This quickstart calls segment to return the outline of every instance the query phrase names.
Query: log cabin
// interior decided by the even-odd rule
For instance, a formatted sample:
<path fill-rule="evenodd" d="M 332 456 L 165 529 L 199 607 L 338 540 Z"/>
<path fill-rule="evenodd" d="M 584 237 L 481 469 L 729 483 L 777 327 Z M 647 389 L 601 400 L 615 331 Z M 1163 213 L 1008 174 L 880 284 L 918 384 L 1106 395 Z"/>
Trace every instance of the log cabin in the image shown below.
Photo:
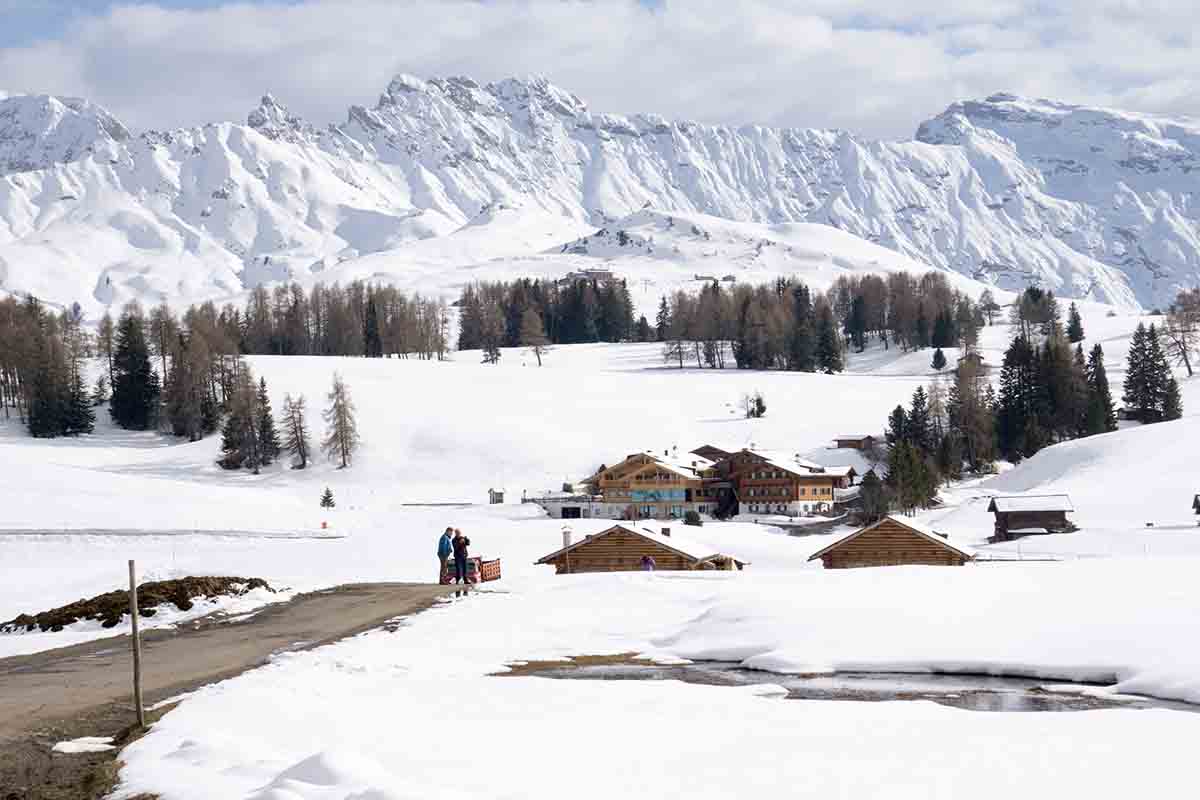
<path fill-rule="evenodd" d="M 905 565 L 962 566 L 973 558 L 972 554 L 949 543 L 943 536 L 913 521 L 888 516 L 843 538 L 812 555 L 808 561 L 820 559 L 826 569 L 838 569 Z"/>
<path fill-rule="evenodd" d="M 995 514 L 995 525 L 992 541 L 1009 541 L 1024 535 L 1074 531 L 1076 527 L 1068 520 L 1066 514 L 1075 511 L 1068 495 L 1031 496 L 993 497 L 987 510 Z"/>
<path fill-rule="evenodd" d="M 593 572 L 642 571 L 644 557 L 649 556 L 654 560 L 656 570 L 682 571 L 703 570 L 740 570 L 748 563 L 729 555 L 720 553 L 706 545 L 686 538 L 671 535 L 670 528 L 663 528 L 656 532 L 647 527 L 628 525 L 617 525 L 568 545 L 534 562 L 539 565 L 550 564 L 555 566 L 557 575 Z"/>

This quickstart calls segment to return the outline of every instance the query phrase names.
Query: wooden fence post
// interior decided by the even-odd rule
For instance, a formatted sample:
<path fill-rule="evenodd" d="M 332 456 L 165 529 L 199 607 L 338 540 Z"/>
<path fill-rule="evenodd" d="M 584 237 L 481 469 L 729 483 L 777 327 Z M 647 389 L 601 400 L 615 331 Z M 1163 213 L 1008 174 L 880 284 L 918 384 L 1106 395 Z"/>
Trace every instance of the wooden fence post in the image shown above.
<path fill-rule="evenodd" d="M 132 627 L 131 642 L 132 640 L 134 697 L 139 727 L 144 731 L 146 727 L 142 688 L 141 659 L 141 648 L 135 564 L 135 560 L 128 560 L 130 591 L 129 592 Z"/>

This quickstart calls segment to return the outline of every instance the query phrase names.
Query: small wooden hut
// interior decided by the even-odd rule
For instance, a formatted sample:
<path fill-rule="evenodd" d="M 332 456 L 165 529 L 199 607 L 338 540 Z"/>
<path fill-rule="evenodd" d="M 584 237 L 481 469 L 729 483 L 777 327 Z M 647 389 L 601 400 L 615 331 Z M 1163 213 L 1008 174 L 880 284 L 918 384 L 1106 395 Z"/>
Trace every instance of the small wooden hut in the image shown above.
<path fill-rule="evenodd" d="M 961 566 L 973 558 L 972 554 L 949 543 L 943 536 L 910 520 L 888 516 L 845 537 L 812 555 L 809 560 L 820 559 L 826 569 L 836 569 L 904 565 Z"/>
<path fill-rule="evenodd" d="M 1073 531 L 1077 528 L 1068 520 L 1066 514 L 1075 511 L 1068 495 L 1054 495 L 994 497 L 990 502 L 987 510 L 995 514 L 995 526 L 992 541 L 1007 541 L 1026 535 Z"/>
<path fill-rule="evenodd" d="M 838 435 L 834 440 L 836 449 L 844 449 L 869 450 L 874 447 L 877 439 L 874 435 L 867 434 Z"/>
<path fill-rule="evenodd" d="M 658 530 L 621 524 L 568 545 L 538 560 L 535 564 L 553 564 L 558 574 L 593 572 L 641 571 L 645 555 L 654 560 L 656 570 L 688 571 L 693 570 L 741 570 L 747 563 L 732 556 L 720 553 L 707 546 L 689 539 L 672 535 L 669 528 Z"/>

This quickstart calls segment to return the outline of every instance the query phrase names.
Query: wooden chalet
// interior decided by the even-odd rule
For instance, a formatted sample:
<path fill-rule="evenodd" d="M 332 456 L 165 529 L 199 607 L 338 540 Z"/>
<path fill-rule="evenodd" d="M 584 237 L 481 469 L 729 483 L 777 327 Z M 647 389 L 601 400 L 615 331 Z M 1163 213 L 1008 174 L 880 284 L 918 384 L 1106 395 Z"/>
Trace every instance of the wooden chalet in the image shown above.
<path fill-rule="evenodd" d="M 944 537 L 912 521 L 887 516 L 880 521 L 856 531 L 812 555 L 809 560 L 820 559 L 826 569 L 837 569 L 905 565 L 961 566 L 972 559 L 973 555 L 949 543 Z"/>
<path fill-rule="evenodd" d="M 867 434 L 851 435 L 839 436 L 834 439 L 836 449 L 851 449 L 863 451 L 871 449 L 879 439 L 875 436 Z"/>
<path fill-rule="evenodd" d="M 852 467 L 826 467 L 801 460 L 797 456 L 774 452 L 744 449 L 716 463 L 709 471 L 710 480 L 706 487 L 730 488 L 735 494 L 739 513 L 788 514 L 806 513 L 830 509 L 838 498 L 839 491 L 850 488 L 857 473 Z M 718 498 L 718 509 L 725 509 L 730 505 Z"/>
<path fill-rule="evenodd" d="M 987 510 L 995 514 L 995 525 L 992 541 L 1008 541 L 1024 535 L 1073 531 L 1077 529 L 1065 516 L 1074 511 L 1070 497 L 1061 495 L 994 497 L 990 502 Z"/>
<path fill-rule="evenodd" d="M 671 536 L 669 527 L 656 531 L 640 526 L 618 524 L 601 532 L 567 545 L 534 563 L 555 565 L 557 574 L 596 572 L 641 571 L 645 555 L 653 558 L 656 570 L 681 571 L 704 570 L 740 570 L 748 563 L 726 554 L 721 554 L 702 544 L 680 537 Z"/>
<path fill-rule="evenodd" d="M 600 470 L 586 481 L 605 507 L 621 511 L 620 516 L 628 519 L 649 518 L 663 519 L 682 518 L 689 509 L 708 514 L 709 509 L 702 496 L 702 475 L 713 463 L 698 455 L 691 454 L 684 458 L 677 458 L 665 451 L 662 456 L 644 452 L 629 455 L 618 464 Z"/>

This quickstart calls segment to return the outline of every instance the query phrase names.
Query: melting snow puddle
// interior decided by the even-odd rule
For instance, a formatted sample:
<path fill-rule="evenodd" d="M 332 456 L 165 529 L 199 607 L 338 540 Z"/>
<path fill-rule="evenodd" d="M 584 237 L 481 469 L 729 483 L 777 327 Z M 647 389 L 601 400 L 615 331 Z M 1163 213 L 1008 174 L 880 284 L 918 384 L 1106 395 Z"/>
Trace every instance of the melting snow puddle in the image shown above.
<path fill-rule="evenodd" d="M 1109 693 L 1102 687 L 1072 684 L 1047 686 L 1044 682 L 1030 679 L 976 675 L 914 674 L 849 672 L 826 675 L 781 675 L 746 669 L 718 662 L 698 662 L 684 665 L 669 665 L 642 663 L 560 664 L 541 666 L 534 664 L 521 665 L 515 674 L 569 680 L 676 680 L 689 683 L 718 686 L 750 686 L 768 684 L 786 689 L 786 699 L 840 701 L 868 701 L 925 700 L 956 708 L 973 711 L 1040 712 L 1080 711 L 1115 708 L 1164 708 L 1197 712 L 1200 708 L 1186 704 L 1144 697 Z"/>

